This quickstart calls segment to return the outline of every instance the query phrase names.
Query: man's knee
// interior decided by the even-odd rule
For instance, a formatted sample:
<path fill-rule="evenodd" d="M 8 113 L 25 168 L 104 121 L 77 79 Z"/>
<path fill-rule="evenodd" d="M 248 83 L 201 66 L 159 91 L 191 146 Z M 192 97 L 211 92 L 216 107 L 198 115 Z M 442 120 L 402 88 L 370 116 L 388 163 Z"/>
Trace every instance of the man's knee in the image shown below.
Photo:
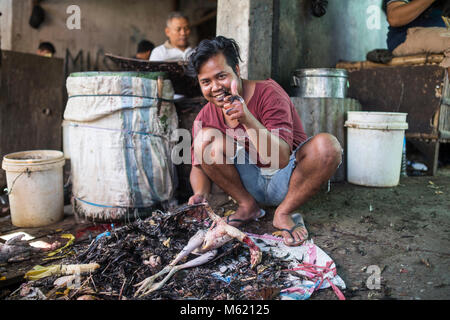
<path fill-rule="evenodd" d="M 342 148 L 338 140 L 333 135 L 326 133 L 320 133 L 313 137 L 310 142 L 310 146 L 309 150 L 304 150 L 308 152 L 308 155 L 314 157 L 316 162 L 317 160 L 322 166 L 326 166 L 337 167 L 341 163 L 342 159 Z"/>
<path fill-rule="evenodd" d="M 323 161 L 328 165 L 337 167 L 341 163 L 342 159 L 342 148 L 339 142 L 335 136 L 326 133 L 318 134 L 317 140 L 318 139 L 317 147 Z"/>

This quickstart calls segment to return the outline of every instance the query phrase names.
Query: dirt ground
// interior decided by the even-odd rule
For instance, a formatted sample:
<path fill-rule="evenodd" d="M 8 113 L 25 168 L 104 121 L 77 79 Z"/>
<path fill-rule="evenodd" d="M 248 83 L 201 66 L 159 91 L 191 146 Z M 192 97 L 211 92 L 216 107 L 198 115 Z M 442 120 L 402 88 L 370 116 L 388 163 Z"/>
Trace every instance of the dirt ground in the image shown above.
<path fill-rule="evenodd" d="M 450 277 L 449 273 L 450 243 L 450 166 L 439 169 L 436 176 L 402 177 L 398 186 L 390 188 L 372 188 L 343 183 L 332 183 L 330 192 L 325 188 L 300 209 L 311 239 L 336 261 L 338 273 L 346 283 L 348 289 L 343 292 L 346 298 L 355 300 L 368 299 L 399 299 L 404 300 L 435 299 L 450 299 Z M 264 219 L 242 228 L 246 231 L 260 234 L 273 232 L 272 219 L 275 208 L 265 208 L 267 213 Z M 368 289 L 367 282 L 374 284 L 367 268 L 374 265 L 379 267 L 381 274 L 380 290 Z M 331 289 L 324 289 L 314 293 L 310 299 L 323 300 L 338 299 Z M 231 200 L 223 207 L 227 209 L 235 209 L 236 205 Z"/>
<path fill-rule="evenodd" d="M 401 300 L 432 299 L 445 300 L 450 298 L 450 277 L 448 268 L 450 255 L 450 165 L 444 168 L 440 168 L 435 176 L 409 177 L 402 177 L 398 186 L 390 188 L 371 188 L 344 183 L 332 183 L 330 192 L 325 187 L 299 210 L 304 216 L 305 224 L 313 241 L 327 253 L 336 263 L 338 273 L 345 282 L 347 287 L 343 292 L 348 300 L 397 299 Z M 266 208 L 267 215 L 259 221 L 243 227 L 244 231 L 260 234 L 273 233 L 272 219 L 275 208 Z M 236 205 L 223 194 L 211 198 L 211 204 L 219 214 L 231 209 L 236 209 Z M 377 265 L 381 273 L 380 289 L 368 289 L 367 282 L 371 283 L 369 270 Z M 338 300 L 331 288 L 316 292 L 311 296 L 310 300 Z"/>

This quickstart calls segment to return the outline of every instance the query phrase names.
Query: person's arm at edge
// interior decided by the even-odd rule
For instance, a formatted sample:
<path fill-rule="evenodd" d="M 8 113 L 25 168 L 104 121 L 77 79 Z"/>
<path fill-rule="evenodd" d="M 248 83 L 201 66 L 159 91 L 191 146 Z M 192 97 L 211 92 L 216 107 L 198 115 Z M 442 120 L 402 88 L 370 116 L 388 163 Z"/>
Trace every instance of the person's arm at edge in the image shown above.
<path fill-rule="evenodd" d="M 391 27 L 400 27 L 408 24 L 413 21 L 429 7 L 436 0 L 415 0 L 408 3 L 399 0 L 391 2 L 387 5 L 387 9 L 386 13 L 388 22 Z"/>

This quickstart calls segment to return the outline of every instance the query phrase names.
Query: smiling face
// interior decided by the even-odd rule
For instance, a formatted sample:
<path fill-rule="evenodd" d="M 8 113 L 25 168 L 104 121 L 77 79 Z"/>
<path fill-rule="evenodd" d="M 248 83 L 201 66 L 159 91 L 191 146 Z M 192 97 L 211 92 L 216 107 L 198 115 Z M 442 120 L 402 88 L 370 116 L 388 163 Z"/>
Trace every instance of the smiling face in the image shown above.
<path fill-rule="evenodd" d="M 206 100 L 218 107 L 223 107 L 225 103 L 224 98 L 226 93 L 231 94 L 231 84 L 232 80 L 236 80 L 240 85 L 240 72 L 238 64 L 236 68 L 237 75 L 228 64 L 225 57 L 222 53 L 213 56 L 209 59 L 199 68 L 198 79 L 202 93 Z M 238 92 L 241 94 L 241 86 L 238 84 Z"/>
<path fill-rule="evenodd" d="M 166 35 L 169 39 L 170 44 L 175 47 L 183 51 L 187 48 L 188 44 L 188 39 L 190 34 L 190 30 L 189 23 L 185 18 L 175 18 L 171 19 L 167 26 L 165 30 Z"/>

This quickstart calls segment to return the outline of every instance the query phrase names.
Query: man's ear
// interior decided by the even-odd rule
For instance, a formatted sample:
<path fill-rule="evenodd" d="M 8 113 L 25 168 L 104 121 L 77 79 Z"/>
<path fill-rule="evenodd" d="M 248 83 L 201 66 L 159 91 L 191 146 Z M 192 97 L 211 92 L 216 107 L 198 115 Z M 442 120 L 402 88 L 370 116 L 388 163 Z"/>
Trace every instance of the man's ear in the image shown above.
<path fill-rule="evenodd" d="M 240 68 L 238 64 L 237 63 L 236 68 L 235 66 L 237 76 L 240 78 Z"/>
<path fill-rule="evenodd" d="M 168 38 L 169 38 L 169 29 L 167 26 L 165 29 L 165 33 Z"/>

